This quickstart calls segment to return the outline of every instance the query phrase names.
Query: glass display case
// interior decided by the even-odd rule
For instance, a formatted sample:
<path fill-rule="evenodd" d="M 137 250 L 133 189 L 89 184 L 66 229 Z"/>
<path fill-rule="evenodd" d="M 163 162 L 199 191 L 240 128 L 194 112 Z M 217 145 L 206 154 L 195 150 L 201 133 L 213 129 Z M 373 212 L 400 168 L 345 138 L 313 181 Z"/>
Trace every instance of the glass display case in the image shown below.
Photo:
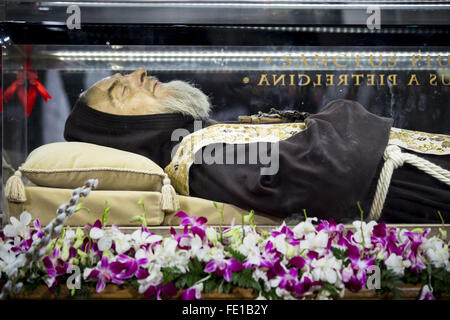
<path fill-rule="evenodd" d="M 318 116 L 333 101 L 350 101 L 382 119 L 391 118 L 390 141 L 397 139 L 396 145 L 407 153 L 415 155 L 437 165 L 445 172 L 436 173 L 437 178 L 425 178 L 424 186 L 419 193 L 399 192 L 397 201 L 388 217 L 381 215 L 381 220 L 394 223 L 437 224 L 441 222 L 437 210 L 448 222 L 450 211 L 449 161 L 450 155 L 450 24 L 450 5 L 442 1 L 333 1 L 109 1 L 104 2 L 62 1 L 7 1 L 0 6 L 2 56 L 1 60 L 2 116 L 2 170 L 3 190 L 10 179 L 33 151 L 48 144 L 65 141 L 65 123 L 81 94 L 100 80 L 119 74 L 126 75 L 142 68 L 163 83 L 175 80 L 181 80 L 193 84 L 208 96 L 212 107 L 209 116 L 216 121 L 233 125 L 283 123 L 288 109 Z M 373 198 L 385 160 L 380 153 L 380 161 L 367 186 Z M 409 189 L 409 173 L 399 178 L 394 172 L 393 188 Z M 245 210 L 252 209 L 252 203 L 260 201 L 279 201 L 261 193 L 260 198 L 242 206 Z M 401 206 L 414 206 L 415 200 L 427 213 L 409 208 L 409 214 L 402 213 Z M 211 197 L 196 191 L 197 197 L 229 203 L 227 197 Z M 2 210 L 7 213 L 9 200 L 2 198 Z M 403 197 L 423 197 L 404 204 Z M 424 172 L 406 161 L 405 167 Z M 371 199 L 364 208 L 368 218 Z M 25 186 L 36 184 L 23 177 Z M 328 201 L 313 196 L 310 201 Z M 391 177 L 382 180 L 389 186 Z M 290 197 L 298 197 L 294 189 Z M 349 217 L 360 219 L 355 213 Z M 226 175 L 217 180 L 228 179 Z M 339 121 L 352 121 L 348 118 Z"/>
<path fill-rule="evenodd" d="M 244 310 L 244 303 L 215 306 L 211 302 L 200 308 L 194 304 L 161 310 L 184 316 L 224 314 L 281 314 L 275 307 L 287 307 L 267 301 L 282 299 L 448 299 L 450 295 L 450 241 L 450 5 L 449 1 L 363 0 L 227 0 L 139 0 L 61 1 L 0 0 L 0 125 L 2 158 L 0 212 L 0 298 L 39 299 L 67 298 L 104 299 L 267 299 Z"/>

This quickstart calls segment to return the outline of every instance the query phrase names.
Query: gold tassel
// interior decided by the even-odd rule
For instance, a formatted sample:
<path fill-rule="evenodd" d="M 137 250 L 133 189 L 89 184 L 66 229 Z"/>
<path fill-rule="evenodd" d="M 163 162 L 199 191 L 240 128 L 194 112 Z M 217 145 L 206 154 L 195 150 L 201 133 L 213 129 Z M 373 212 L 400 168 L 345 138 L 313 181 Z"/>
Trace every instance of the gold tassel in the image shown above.
<path fill-rule="evenodd" d="M 162 195 L 161 200 L 161 210 L 171 212 L 179 210 L 180 207 L 178 198 L 175 190 L 171 184 L 170 180 L 167 175 L 168 174 L 164 174 L 163 185 L 161 191 Z"/>
<path fill-rule="evenodd" d="M 27 199 L 26 200 L 25 188 L 22 179 L 22 175 L 21 173 L 18 169 L 7 181 L 5 187 L 5 193 L 6 199 L 10 202 L 22 203 L 26 201 Z"/>

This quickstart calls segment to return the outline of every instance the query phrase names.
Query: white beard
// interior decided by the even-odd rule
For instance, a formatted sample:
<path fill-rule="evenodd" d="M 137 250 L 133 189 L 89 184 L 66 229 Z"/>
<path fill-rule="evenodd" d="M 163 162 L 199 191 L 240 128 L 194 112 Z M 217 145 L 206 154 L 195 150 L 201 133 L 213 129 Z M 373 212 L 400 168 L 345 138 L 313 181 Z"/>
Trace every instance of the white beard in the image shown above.
<path fill-rule="evenodd" d="M 177 81 L 172 81 L 164 85 L 168 94 L 161 98 L 160 104 L 165 108 L 164 112 L 171 113 L 179 113 L 192 116 L 195 119 L 204 119 L 208 117 L 211 108 L 208 97 L 200 90 L 189 84 L 183 81 Z"/>

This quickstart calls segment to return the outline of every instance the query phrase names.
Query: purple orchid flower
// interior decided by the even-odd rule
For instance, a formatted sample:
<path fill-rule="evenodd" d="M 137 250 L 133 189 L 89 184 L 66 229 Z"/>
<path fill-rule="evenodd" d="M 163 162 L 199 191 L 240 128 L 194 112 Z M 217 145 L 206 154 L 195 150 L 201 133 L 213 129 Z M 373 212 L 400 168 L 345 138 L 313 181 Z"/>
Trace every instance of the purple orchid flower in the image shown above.
<path fill-rule="evenodd" d="M 77 251 L 74 247 L 70 247 L 69 250 L 69 255 L 68 259 L 70 262 L 70 259 L 76 257 L 77 255 Z"/>
<path fill-rule="evenodd" d="M 102 251 L 99 250 L 98 247 L 97 243 L 91 240 L 87 237 L 83 240 L 83 242 L 79 249 L 84 252 L 87 253 L 88 253 L 91 251 L 95 252 L 98 256 L 102 256 Z M 114 250 L 113 245 L 111 248 Z"/>
<path fill-rule="evenodd" d="M 350 259 L 352 268 L 353 268 L 357 270 L 364 270 L 368 268 L 369 266 L 374 265 L 374 257 L 365 258 L 364 256 L 361 260 L 361 252 L 358 247 L 352 245 L 348 245 L 348 251 L 347 251 L 349 259 Z"/>
<path fill-rule="evenodd" d="M 306 264 L 306 260 L 302 257 L 298 256 L 290 259 L 288 263 L 289 264 L 294 266 L 299 270 L 303 269 L 303 268 Z"/>
<path fill-rule="evenodd" d="M 242 264 L 240 263 L 236 260 L 232 258 L 230 259 L 226 259 L 214 260 L 210 262 L 205 266 L 204 271 L 208 273 L 216 272 L 214 273 L 219 276 L 223 276 L 226 281 L 228 282 L 231 280 L 232 272 L 237 272 L 242 270 L 243 268 Z"/>
<path fill-rule="evenodd" d="M 337 242 L 339 246 L 345 246 L 345 241 L 343 233 L 344 233 L 345 227 L 343 224 L 337 224 L 334 219 L 330 218 L 329 221 L 325 220 L 321 220 L 321 222 L 318 226 L 317 228 L 317 232 L 319 232 L 323 230 L 328 233 L 329 237 L 328 243 L 326 247 L 328 251 L 331 248 L 332 244 L 336 237 L 338 237 Z"/>
<path fill-rule="evenodd" d="M 201 293 L 201 292 L 203 289 L 203 284 L 201 283 L 196 285 L 195 285 L 188 289 L 183 291 L 183 292 L 180 297 L 180 299 L 185 300 L 201 300 L 203 299 Z"/>
<path fill-rule="evenodd" d="M 156 286 L 150 286 L 144 293 L 144 297 L 147 298 L 151 298 L 156 295 L 156 299 L 161 301 L 162 297 L 171 297 L 176 295 L 177 294 L 177 290 L 173 282 L 169 282 L 165 285 L 160 284 Z"/>
<path fill-rule="evenodd" d="M 345 228 L 343 224 L 337 224 L 335 220 L 331 218 L 327 221 L 328 220 L 321 220 L 320 224 L 317 227 L 317 232 L 320 232 L 321 230 L 325 230 L 327 233 L 336 235 L 343 232 L 344 229 L 345 231 Z"/>
<path fill-rule="evenodd" d="M 17 254 L 23 253 L 29 250 L 35 241 L 43 237 L 45 234 L 41 227 L 40 223 L 38 219 L 35 219 L 33 223 L 34 227 L 34 229 L 29 230 L 29 235 L 30 235 L 27 239 L 23 239 L 19 244 L 11 248 L 12 251 Z"/>
<path fill-rule="evenodd" d="M 18 245 L 11 248 L 11 252 L 12 251 L 17 254 L 23 253 L 29 250 L 34 242 L 32 238 L 27 238 L 29 239 L 25 239 L 18 244 Z"/>
<path fill-rule="evenodd" d="M 323 285 L 323 282 L 321 281 L 313 281 L 308 277 L 304 276 L 297 284 L 295 288 L 295 291 L 296 295 L 300 296 L 304 296 L 303 295 L 311 290 L 313 286 L 319 286 Z"/>
<path fill-rule="evenodd" d="M 190 249 L 190 246 L 185 246 L 182 244 L 183 240 L 184 239 L 188 239 L 192 238 L 188 231 L 188 227 L 187 224 L 184 228 L 183 233 L 177 233 L 175 229 L 172 227 L 171 226 L 170 232 L 173 237 L 178 243 L 178 247 L 181 249 L 187 250 Z"/>
<path fill-rule="evenodd" d="M 91 279 L 95 278 L 98 279 L 98 284 L 97 282 L 96 290 L 98 293 L 104 290 L 107 282 L 111 282 L 117 284 L 123 284 L 123 282 L 118 276 L 116 268 L 110 264 L 107 257 L 103 256 L 100 263 L 100 266 L 95 269 L 91 270 L 86 279 Z"/>
<path fill-rule="evenodd" d="M 257 260 L 248 258 L 243 261 L 242 264 L 244 269 L 250 269 L 256 266 L 256 267 L 267 268 L 272 268 L 278 259 L 281 254 L 281 253 L 276 250 L 273 243 L 269 240 L 266 244 L 265 248 L 260 253 L 260 255 Z"/>
<path fill-rule="evenodd" d="M 426 229 L 423 233 L 413 232 L 406 232 L 403 234 L 409 238 L 409 244 L 407 250 L 404 251 L 407 259 L 411 261 L 411 271 L 417 273 L 422 270 L 426 269 L 426 265 L 423 263 L 419 253 L 419 248 L 426 240 L 427 235 L 430 233 L 430 229 Z"/>
<path fill-rule="evenodd" d="M 295 246 L 299 244 L 300 242 L 300 241 L 294 238 L 294 234 L 292 230 L 285 225 L 284 224 L 280 231 L 273 231 L 269 234 L 273 237 L 276 238 L 276 237 L 281 235 L 285 235 L 285 241 L 291 245 Z"/>
<path fill-rule="evenodd" d="M 397 237 L 395 228 L 388 228 L 387 231 L 386 243 L 386 247 L 385 247 L 389 254 L 395 254 L 401 256 L 406 246 L 406 244 L 401 245 L 400 242 Z"/>
<path fill-rule="evenodd" d="M 357 291 L 361 289 L 365 284 L 367 277 L 366 270 L 371 266 L 375 265 L 375 257 L 364 258 L 366 257 L 361 258 L 361 252 L 358 247 L 350 244 L 349 243 L 347 253 L 349 258 L 351 262 L 349 266 L 343 271 L 343 275 L 342 279 L 346 286 L 348 288 L 353 291 Z"/>
<path fill-rule="evenodd" d="M 196 234 L 203 240 L 205 236 L 206 225 L 204 224 L 208 221 L 205 217 L 201 217 L 197 218 L 193 216 L 189 216 L 186 212 L 180 211 L 174 216 L 181 218 L 180 226 L 186 226 L 190 225 L 191 227 L 191 233 Z"/>
<path fill-rule="evenodd" d="M 102 229 L 102 224 L 100 220 L 98 218 L 94 223 L 94 225 L 92 225 L 92 228 L 97 228 Z"/>
<path fill-rule="evenodd" d="M 110 269 L 117 279 L 128 279 L 134 276 L 138 270 L 138 267 L 148 263 L 148 259 L 144 258 L 137 260 L 133 258 L 123 254 L 119 254 L 117 257 L 117 261 L 110 263 Z"/>
<path fill-rule="evenodd" d="M 345 234 L 338 238 L 337 244 L 342 247 L 346 247 L 350 244 L 354 244 L 353 237 L 353 233 L 351 230 L 347 230 L 347 231 Z"/>
<path fill-rule="evenodd" d="M 145 268 L 138 268 L 137 272 L 136 270 L 136 275 L 137 279 L 141 280 L 147 278 L 149 275 L 149 273 L 147 269 Z"/>
<path fill-rule="evenodd" d="M 298 272 L 297 268 L 292 268 L 288 270 L 287 270 L 283 267 L 279 261 L 274 265 L 273 271 L 276 275 L 279 281 L 278 287 L 279 285 L 279 287 L 291 292 L 295 292 L 296 288 L 297 287 L 299 283 L 298 276 Z"/>
<path fill-rule="evenodd" d="M 410 250 L 417 254 L 419 246 L 427 240 L 426 238 L 430 232 L 430 229 L 428 228 L 422 233 L 414 232 L 410 232 L 408 231 L 404 233 L 409 239 L 411 242 Z"/>
<path fill-rule="evenodd" d="M 151 245 L 152 247 L 157 246 L 161 244 L 162 240 L 161 241 L 157 241 L 150 244 L 151 243 L 148 243 L 142 244 L 138 247 L 144 249 L 148 249 Z M 142 226 L 141 227 L 141 232 L 146 235 L 145 237 L 147 238 L 152 236 L 155 235 L 155 234 L 149 231 L 146 227 Z M 172 233 L 172 226 L 170 232 Z"/>
<path fill-rule="evenodd" d="M 315 251 L 311 250 L 312 251 L 309 251 L 306 255 L 308 259 L 308 260 L 312 261 L 312 260 L 320 258 L 319 257 L 319 253 Z"/>
<path fill-rule="evenodd" d="M 48 279 L 47 283 L 50 290 L 53 294 L 57 285 L 61 280 L 63 276 L 67 273 L 70 263 L 66 262 L 59 258 L 60 256 L 60 250 L 57 246 L 53 251 L 51 256 L 45 256 L 42 261 L 45 269 L 48 275 Z"/>
<path fill-rule="evenodd" d="M 387 233 L 386 223 L 382 222 L 383 223 L 379 223 L 373 227 L 372 236 L 373 237 L 378 238 L 382 238 L 386 237 Z"/>
<path fill-rule="evenodd" d="M 279 259 L 281 253 L 276 250 L 274 244 L 270 241 L 268 241 L 264 249 L 261 253 L 261 262 L 259 266 L 261 267 L 268 268 L 272 268 Z"/>
<path fill-rule="evenodd" d="M 346 288 L 354 292 L 356 292 L 360 290 L 364 287 L 365 281 L 364 279 L 360 278 L 359 278 L 355 275 L 353 274 L 348 278 L 343 277 L 343 281 L 345 285 Z"/>
<path fill-rule="evenodd" d="M 33 222 L 34 230 L 33 228 L 30 232 L 30 238 L 34 240 L 30 243 L 28 243 L 29 247 L 25 250 L 28 250 L 31 246 L 33 242 L 39 239 L 42 239 L 45 235 L 45 233 L 41 226 L 39 219 L 35 219 Z"/>
<path fill-rule="evenodd" d="M 436 300 L 436 299 L 432 293 L 432 291 L 428 285 L 424 285 L 422 289 L 421 294 L 419 298 L 419 300 Z"/>

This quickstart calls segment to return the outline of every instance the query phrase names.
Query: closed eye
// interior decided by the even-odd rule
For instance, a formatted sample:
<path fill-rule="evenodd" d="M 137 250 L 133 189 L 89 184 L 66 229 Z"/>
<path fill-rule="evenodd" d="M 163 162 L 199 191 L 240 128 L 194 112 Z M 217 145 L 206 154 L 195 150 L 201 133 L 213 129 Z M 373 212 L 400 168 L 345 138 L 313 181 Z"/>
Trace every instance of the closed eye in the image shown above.
<path fill-rule="evenodd" d="M 114 98 L 112 96 L 112 91 L 114 88 L 119 82 L 117 79 L 116 81 L 114 81 L 110 87 L 109 86 L 107 93 L 108 91 L 108 95 L 110 99 Z"/>

